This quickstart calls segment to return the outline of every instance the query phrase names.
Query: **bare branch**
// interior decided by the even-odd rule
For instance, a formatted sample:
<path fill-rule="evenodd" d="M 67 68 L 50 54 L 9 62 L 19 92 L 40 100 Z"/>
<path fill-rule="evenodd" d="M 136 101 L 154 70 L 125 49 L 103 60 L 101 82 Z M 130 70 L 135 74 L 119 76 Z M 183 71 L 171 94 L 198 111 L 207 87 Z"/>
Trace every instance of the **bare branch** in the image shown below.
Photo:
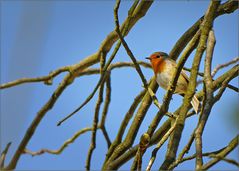
<path fill-rule="evenodd" d="M 53 154 L 57 155 L 62 153 L 68 145 L 72 143 L 81 135 L 87 132 L 92 131 L 92 128 L 91 127 L 88 127 L 84 128 L 75 133 L 70 139 L 66 140 L 60 148 L 56 150 L 42 149 L 38 151 L 34 152 L 28 149 L 24 149 L 23 153 L 27 154 L 31 154 L 33 156 L 40 155 L 46 153 Z"/>
<path fill-rule="evenodd" d="M 108 154 L 104 164 L 103 169 L 112 169 L 114 168 L 110 168 L 109 164 L 116 158 L 126 150 L 128 149 L 133 142 L 135 138 L 136 134 L 143 119 L 146 113 L 148 108 L 150 105 L 152 101 L 151 98 L 149 101 L 148 97 L 149 98 L 150 91 L 148 91 L 149 93 L 146 94 L 145 97 L 144 97 L 147 102 L 140 106 L 142 107 L 137 111 L 139 111 L 136 116 L 137 119 L 133 120 L 135 121 L 135 124 L 130 127 L 130 132 L 126 137 L 124 142 L 117 146 L 117 147 L 114 151 L 111 156 L 108 156 Z M 120 2 L 121 1 L 117 1 L 114 10 L 116 26 L 116 30 L 119 35 L 121 41 L 125 48 L 127 45 L 127 49 L 129 48 L 123 38 L 119 29 L 118 17 L 117 14 Z M 140 76 L 143 81 L 145 88 L 148 89 L 148 86 L 146 81 L 139 66 L 138 65 L 136 60 L 133 56 L 131 51 L 127 51 L 127 53 L 130 53 L 131 60 L 134 62 L 136 69 L 140 75 Z M 157 82 L 156 84 L 155 81 L 152 83 L 151 83 L 154 88 L 153 89 L 153 90 L 157 89 Z"/>

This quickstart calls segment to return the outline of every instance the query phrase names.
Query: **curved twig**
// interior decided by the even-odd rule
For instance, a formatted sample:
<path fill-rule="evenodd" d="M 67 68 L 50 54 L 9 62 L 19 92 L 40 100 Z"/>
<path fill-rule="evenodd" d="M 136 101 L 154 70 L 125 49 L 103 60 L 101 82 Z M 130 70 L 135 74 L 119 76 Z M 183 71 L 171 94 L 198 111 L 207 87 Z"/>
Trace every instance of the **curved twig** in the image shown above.
<path fill-rule="evenodd" d="M 38 151 L 34 152 L 28 149 L 24 149 L 23 153 L 27 154 L 31 154 L 33 156 L 40 155 L 46 153 L 53 154 L 57 155 L 62 153 L 67 146 L 68 148 L 68 145 L 72 143 L 81 135 L 87 132 L 92 131 L 92 128 L 91 127 L 88 127 L 84 128 L 75 133 L 70 139 L 66 140 L 60 148 L 56 150 L 42 149 Z"/>
<path fill-rule="evenodd" d="M 58 76 L 59 74 L 63 72 L 68 72 L 66 71 L 70 72 L 71 70 L 71 66 L 67 66 L 63 67 L 49 73 L 49 75 L 35 78 L 23 78 L 19 79 L 6 83 L 0 85 L 0 89 L 10 88 L 11 87 L 26 83 L 40 82 L 44 82 L 44 84 L 48 85 L 52 85 L 52 81 L 54 77 Z"/>

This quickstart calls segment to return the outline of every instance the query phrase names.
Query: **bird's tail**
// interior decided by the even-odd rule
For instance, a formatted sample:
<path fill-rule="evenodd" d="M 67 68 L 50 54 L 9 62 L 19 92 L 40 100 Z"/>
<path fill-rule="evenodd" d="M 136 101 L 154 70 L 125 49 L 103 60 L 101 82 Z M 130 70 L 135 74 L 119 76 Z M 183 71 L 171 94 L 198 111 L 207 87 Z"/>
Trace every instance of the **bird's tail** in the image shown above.
<path fill-rule="evenodd" d="M 200 103 L 196 96 L 194 95 L 192 99 L 191 103 L 195 112 L 198 113 L 199 111 Z"/>

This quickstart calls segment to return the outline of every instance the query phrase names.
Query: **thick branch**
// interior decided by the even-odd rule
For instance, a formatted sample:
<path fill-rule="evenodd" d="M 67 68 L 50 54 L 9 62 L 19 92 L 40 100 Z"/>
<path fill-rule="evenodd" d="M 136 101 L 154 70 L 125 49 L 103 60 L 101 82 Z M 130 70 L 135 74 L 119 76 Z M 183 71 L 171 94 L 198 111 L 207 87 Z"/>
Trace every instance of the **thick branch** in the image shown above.
<path fill-rule="evenodd" d="M 204 72 L 204 85 L 205 97 L 203 106 L 203 110 L 196 129 L 195 134 L 196 158 L 196 170 L 201 170 L 202 164 L 203 166 L 202 153 L 202 137 L 203 131 L 213 106 L 213 82 L 211 72 L 211 65 L 213 54 L 213 52 L 216 40 L 215 39 L 214 32 L 211 30 L 209 33 L 208 39 L 208 43 L 206 51 L 206 55 L 205 62 L 204 67 L 205 65 Z"/>

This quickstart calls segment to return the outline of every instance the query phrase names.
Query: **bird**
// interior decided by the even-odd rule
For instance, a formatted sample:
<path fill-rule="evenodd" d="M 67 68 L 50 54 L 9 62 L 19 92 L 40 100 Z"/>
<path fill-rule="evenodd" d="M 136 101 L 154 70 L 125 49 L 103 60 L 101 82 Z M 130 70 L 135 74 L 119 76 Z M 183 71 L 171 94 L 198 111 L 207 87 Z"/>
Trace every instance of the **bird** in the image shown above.
<path fill-rule="evenodd" d="M 164 52 L 154 52 L 154 53 L 149 56 L 151 57 L 146 57 L 146 59 L 150 60 L 156 79 L 156 80 L 160 87 L 161 87 L 166 90 L 168 89 L 172 80 L 173 73 L 175 72 L 177 64 L 172 58 L 170 58 L 168 54 Z M 189 79 L 187 75 L 183 69 L 182 69 L 181 73 L 180 73 L 174 93 L 184 96 L 187 90 L 188 85 L 189 83 Z M 195 112 L 198 113 L 199 109 L 200 103 L 196 96 L 194 95 L 192 99 L 191 103 Z"/>

